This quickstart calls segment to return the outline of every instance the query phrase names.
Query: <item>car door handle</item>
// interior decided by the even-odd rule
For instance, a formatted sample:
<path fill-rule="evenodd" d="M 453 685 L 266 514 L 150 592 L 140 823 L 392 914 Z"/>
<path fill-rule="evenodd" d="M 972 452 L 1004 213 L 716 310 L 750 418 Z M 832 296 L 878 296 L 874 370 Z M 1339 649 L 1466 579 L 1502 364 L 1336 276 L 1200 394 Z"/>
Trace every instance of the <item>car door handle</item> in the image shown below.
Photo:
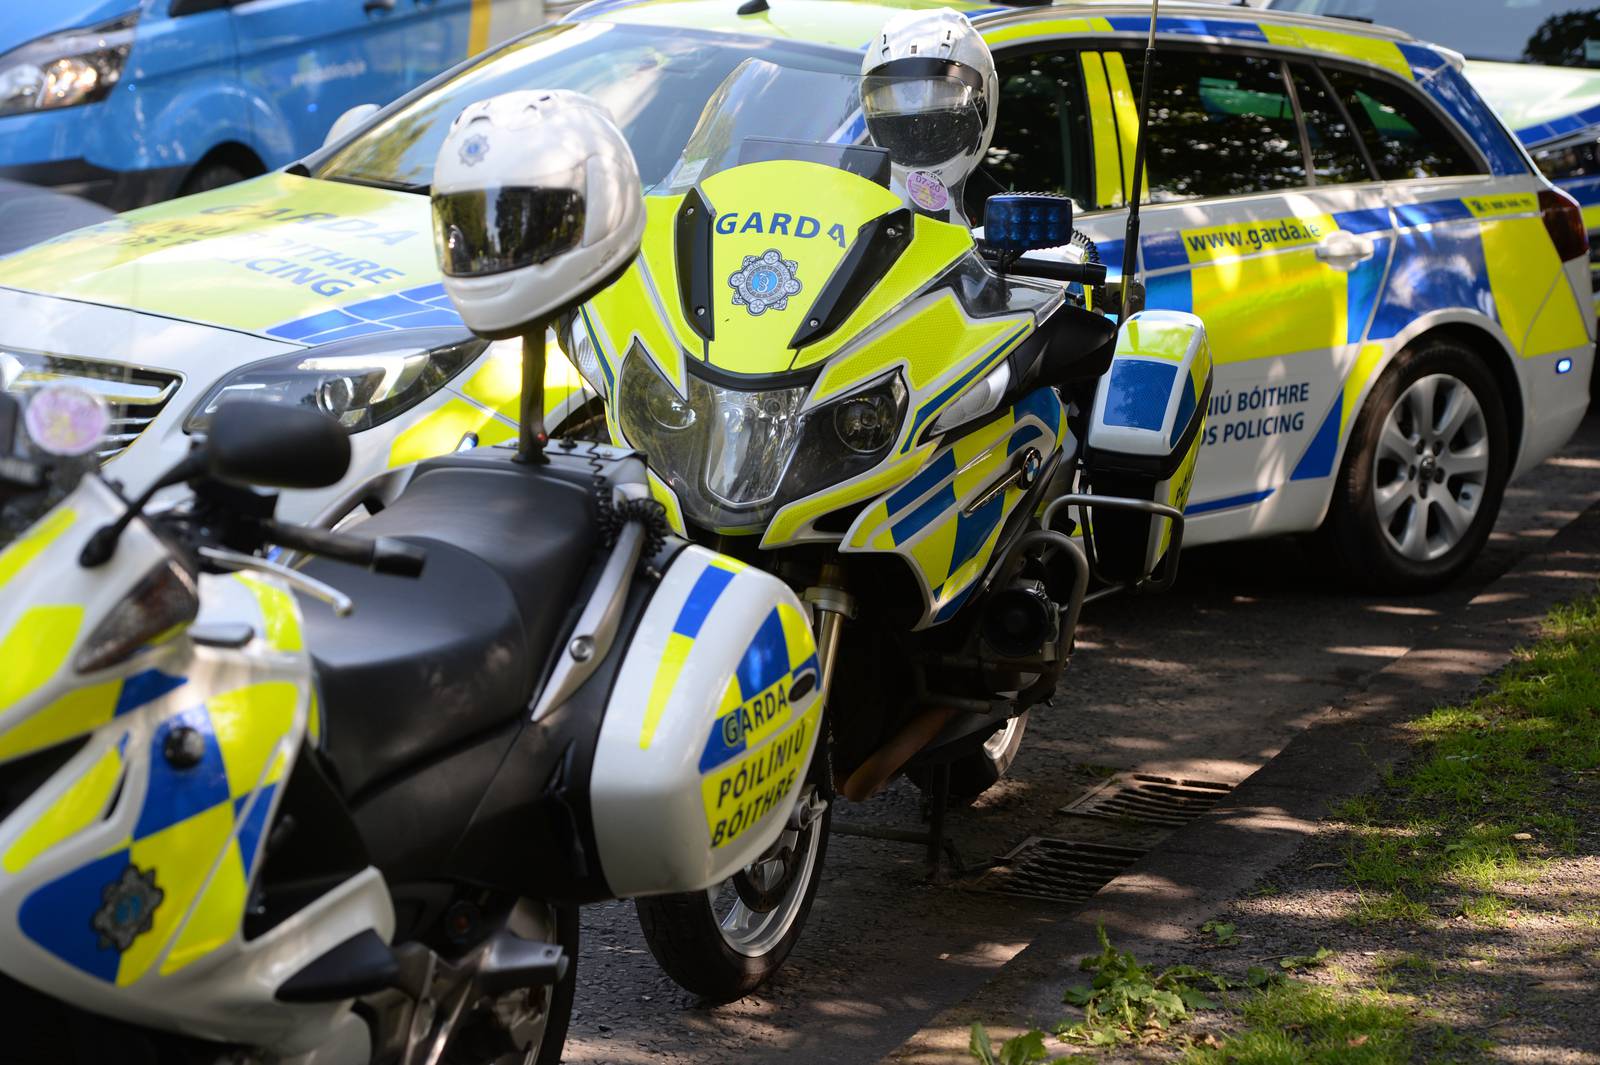
<path fill-rule="evenodd" d="M 1371 258 L 1375 252 L 1375 245 L 1370 239 L 1342 230 L 1337 230 L 1323 239 L 1317 246 L 1315 253 L 1318 259 L 1336 269 L 1348 271 Z"/>
<path fill-rule="evenodd" d="M 393 11 L 396 5 L 396 0 L 364 0 L 363 11 L 368 15 L 387 14 Z"/>

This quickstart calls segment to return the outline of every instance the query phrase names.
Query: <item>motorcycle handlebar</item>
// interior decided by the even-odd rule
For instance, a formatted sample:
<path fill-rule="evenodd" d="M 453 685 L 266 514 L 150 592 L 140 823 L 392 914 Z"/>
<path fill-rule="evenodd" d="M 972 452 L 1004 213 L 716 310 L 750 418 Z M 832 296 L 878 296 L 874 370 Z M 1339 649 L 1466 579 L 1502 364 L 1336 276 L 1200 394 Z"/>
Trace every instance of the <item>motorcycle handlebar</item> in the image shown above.
<path fill-rule="evenodd" d="M 1008 272 L 1025 276 L 1069 283 L 1077 283 L 1092 287 L 1099 287 L 1105 284 L 1107 273 L 1106 265 L 1099 263 L 1077 263 L 1020 257 L 1009 265 Z"/>
<path fill-rule="evenodd" d="M 381 574 L 409 577 L 420 576 L 426 560 L 426 552 L 421 548 L 394 538 L 380 537 L 371 541 L 312 528 L 269 521 L 266 528 L 267 540 L 289 549 L 364 567 Z"/>

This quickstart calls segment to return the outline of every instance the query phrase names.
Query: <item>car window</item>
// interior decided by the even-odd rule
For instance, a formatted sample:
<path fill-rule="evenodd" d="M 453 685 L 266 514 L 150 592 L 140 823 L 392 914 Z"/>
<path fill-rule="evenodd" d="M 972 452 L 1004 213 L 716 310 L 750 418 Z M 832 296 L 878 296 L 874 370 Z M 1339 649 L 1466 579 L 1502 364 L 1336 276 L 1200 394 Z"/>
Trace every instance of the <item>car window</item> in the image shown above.
<path fill-rule="evenodd" d="M 1600 66 L 1600 5 L 1593 0 L 1275 0 L 1265 6 L 1280 10 L 1341 17 L 1401 28 L 1419 39 L 1436 42 L 1466 54 L 1469 58 L 1513 62 L 1521 61 L 1559 66 Z"/>
<path fill-rule="evenodd" d="M 1318 184 L 1346 184 L 1372 180 L 1372 175 L 1363 157 L 1350 121 L 1315 69 L 1295 63 L 1290 70 L 1306 130 L 1314 174 Z"/>
<path fill-rule="evenodd" d="M 1452 130 L 1416 94 L 1398 84 L 1340 69 L 1328 68 L 1325 73 L 1353 119 L 1381 178 L 1391 180 L 1472 174 L 1482 171 Z"/>
<path fill-rule="evenodd" d="M 740 63 L 752 56 L 784 66 L 834 73 L 859 73 L 859 55 L 802 44 L 678 30 L 664 34 L 658 28 L 598 23 L 559 23 L 518 39 L 415 93 L 388 115 L 319 162 L 314 176 L 383 186 L 424 187 L 431 183 L 436 155 L 452 121 L 467 105 L 502 93 L 526 89 L 568 89 L 588 93 L 608 108 L 631 145 L 646 187 L 661 181 L 676 161 L 711 94 Z"/>
<path fill-rule="evenodd" d="M 969 198 L 979 201 L 991 193 L 1006 191 L 1052 192 L 1069 196 L 1087 210 L 1097 206 L 1090 181 L 1089 126 L 1080 53 L 1072 51 L 1000 57 L 996 64 L 1002 96 L 993 141 L 980 170 L 981 179 L 969 182 Z M 968 212 L 975 222 L 980 214 Z M 1096 117 L 1109 123 L 1109 115 Z"/>
<path fill-rule="evenodd" d="M 1279 61 L 1236 54 L 1172 50 L 1159 53 L 1150 90 L 1149 198 L 1153 203 L 1264 192 L 1303 186 L 1308 182 L 1297 123 Z M 1143 52 L 1123 52 L 1131 85 L 1137 87 L 1143 75 Z"/>

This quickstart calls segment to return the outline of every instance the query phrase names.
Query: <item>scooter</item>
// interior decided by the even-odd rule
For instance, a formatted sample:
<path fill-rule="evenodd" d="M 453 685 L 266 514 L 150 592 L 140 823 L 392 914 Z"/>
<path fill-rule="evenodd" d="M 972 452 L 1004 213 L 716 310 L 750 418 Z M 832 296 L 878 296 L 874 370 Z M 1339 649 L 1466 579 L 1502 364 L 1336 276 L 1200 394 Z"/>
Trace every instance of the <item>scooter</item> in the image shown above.
<path fill-rule="evenodd" d="M 316 412 L 241 401 L 219 409 L 206 440 L 144 496 L 129 501 L 89 457 L 110 422 L 95 396 L 60 386 L 30 395 L 25 412 L 0 394 L 0 894 L 0 1015 L 7 1017 L 7 1063 L 309 1065 L 558 1062 L 576 978 L 579 903 L 707 887 L 746 869 L 782 840 L 820 840 L 813 770 L 825 686 L 806 605 L 777 578 L 668 533 L 641 458 L 624 449 L 568 442 L 546 449 L 530 418 L 517 448 L 481 449 L 408 467 L 381 510 L 354 531 L 328 531 L 276 522 L 271 489 L 324 487 L 344 475 L 350 448 L 342 430 Z M 637 251 L 638 232 L 600 241 L 628 212 L 599 213 L 590 233 L 610 276 Z M 543 378 L 543 327 L 525 347 L 528 395 Z M 147 509 L 157 489 L 185 484 L 193 500 L 161 513 Z M 554 102 L 544 121 L 589 121 Z"/>

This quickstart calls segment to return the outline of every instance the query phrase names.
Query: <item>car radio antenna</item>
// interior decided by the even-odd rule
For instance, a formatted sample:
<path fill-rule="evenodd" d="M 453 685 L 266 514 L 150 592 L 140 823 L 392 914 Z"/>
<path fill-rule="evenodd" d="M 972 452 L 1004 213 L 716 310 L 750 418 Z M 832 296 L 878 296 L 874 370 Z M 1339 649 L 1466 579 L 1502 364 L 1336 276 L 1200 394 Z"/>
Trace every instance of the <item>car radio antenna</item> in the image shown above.
<path fill-rule="evenodd" d="M 1150 87 L 1154 68 L 1159 0 L 1153 0 L 1138 106 L 1138 125 L 1122 266 L 1122 298 L 1119 324 L 1126 322 L 1129 317 L 1144 308 L 1145 291 L 1137 276 L 1140 223 L 1141 189 L 1144 182 Z"/>

